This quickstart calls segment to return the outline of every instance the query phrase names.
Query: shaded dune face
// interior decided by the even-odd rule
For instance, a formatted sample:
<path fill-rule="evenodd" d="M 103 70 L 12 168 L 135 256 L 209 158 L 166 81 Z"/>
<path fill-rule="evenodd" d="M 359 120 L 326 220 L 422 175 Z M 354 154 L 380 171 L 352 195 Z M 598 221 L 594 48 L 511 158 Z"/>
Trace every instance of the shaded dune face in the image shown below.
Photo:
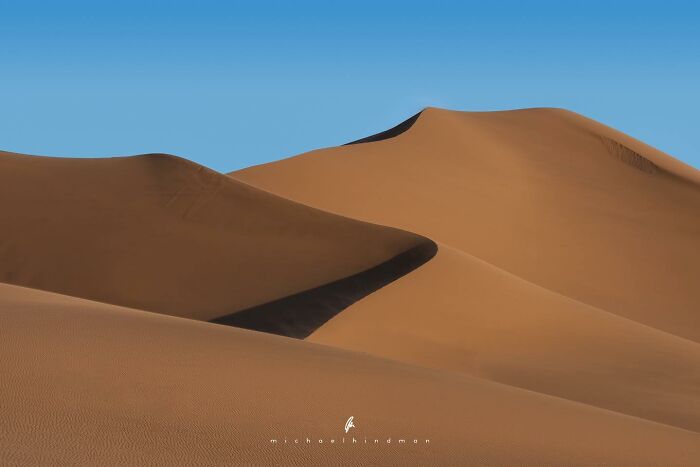
<path fill-rule="evenodd" d="M 157 312 L 197 319 L 210 320 L 346 278 L 375 267 L 430 241 L 417 235 L 324 213 L 277 197 L 180 158 L 158 154 L 110 159 L 60 159 L 1 153 L 0 158 L 0 222 L 4 229 L 0 238 L 0 281 Z M 352 289 L 353 281 L 333 293 L 357 297 L 359 292 Z M 302 328 L 311 329 L 309 323 L 301 323 Z"/>
<path fill-rule="evenodd" d="M 376 142 L 396 137 L 407 131 L 413 126 L 420 116 L 422 112 L 419 112 L 406 120 L 389 129 L 376 134 L 347 143 L 346 145 L 362 144 L 363 143 Z"/>
<path fill-rule="evenodd" d="M 329 320 L 352 304 L 419 267 L 434 257 L 438 248 L 434 242 L 427 241 L 422 244 L 412 248 L 372 268 L 349 277 L 267 303 L 211 320 L 211 322 L 297 338 L 306 338 Z"/>

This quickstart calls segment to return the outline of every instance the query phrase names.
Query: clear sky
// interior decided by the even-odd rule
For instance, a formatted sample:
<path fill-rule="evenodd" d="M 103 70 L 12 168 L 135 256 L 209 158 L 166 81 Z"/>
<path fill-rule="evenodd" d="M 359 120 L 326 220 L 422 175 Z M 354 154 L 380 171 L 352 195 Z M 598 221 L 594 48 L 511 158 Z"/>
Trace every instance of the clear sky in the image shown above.
<path fill-rule="evenodd" d="M 56 156 L 101 156 L 161 152 L 175 153 L 223 172 L 281 158 L 316 148 L 341 144 L 386 129 L 429 105 L 462 110 L 492 110 L 540 106 L 564 107 L 602 121 L 647 142 L 696 167 L 700 167 L 700 134 L 697 113 L 700 108 L 700 3 L 691 1 L 458 1 L 277 1 L 72 1 L 0 0 L 0 148 L 11 151 Z"/>

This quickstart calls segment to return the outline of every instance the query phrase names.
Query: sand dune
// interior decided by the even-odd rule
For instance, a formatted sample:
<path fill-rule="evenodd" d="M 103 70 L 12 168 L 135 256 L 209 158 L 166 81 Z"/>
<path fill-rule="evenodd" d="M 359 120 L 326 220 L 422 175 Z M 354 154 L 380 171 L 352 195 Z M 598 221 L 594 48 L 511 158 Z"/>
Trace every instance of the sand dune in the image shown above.
<path fill-rule="evenodd" d="M 0 465 L 665 465 L 700 465 L 700 174 L 672 157 L 601 124 L 564 110 L 540 109 L 485 113 L 461 113 L 430 108 L 389 130 L 343 145 L 224 175 L 178 157 L 160 154 L 102 159 L 57 159 L 0 152 Z"/>
<path fill-rule="evenodd" d="M 488 113 L 460 113 L 427 108 L 410 126 L 377 141 L 326 149 L 233 173 L 234 177 L 286 197 L 336 213 L 417 232 L 441 243 L 437 257 L 416 271 L 352 306 L 311 335 L 310 340 L 430 367 L 444 368 L 700 431 L 697 395 L 700 391 L 700 288 L 700 194 L 696 171 L 655 150 L 613 130 L 564 110 L 544 109 Z"/>
<path fill-rule="evenodd" d="M 484 113 L 454 112 L 428 108 L 407 131 L 394 138 L 376 142 L 335 147 L 232 173 L 238 179 L 308 205 L 348 216 L 412 231 L 466 252 L 529 281 L 588 304 L 689 339 L 700 341 L 700 288 L 696 287 L 700 273 L 700 176 L 697 171 L 629 137 L 570 112 L 553 108 Z M 653 174 L 639 168 L 652 163 L 660 169 Z"/>
<path fill-rule="evenodd" d="M 409 363 L 457 371 L 693 430 L 700 432 L 700 406 L 697 401 L 700 384 L 700 344 L 649 327 L 573 300 L 532 284 L 449 247 L 441 246 L 437 257 L 414 272 L 354 305 L 323 326 L 310 337 L 311 341 L 369 353 Z"/>
<path fill-rule="evenodd" d="M 693 465 L 700 457 L 699 436 L 695 433 L 453 373 L 428 370 L 287 338 L 134 310 L 8 285 L 0 285 L 0 352 L 2 403 L 0 407 L 0 462 L 6 465 L 309 465 L 366 464 L 401 465 L 575 465 L 593 464 L 632 465 Z M 393 440 L 393 444 L 374 445 L 330 444 L 330 439 L 342 440 L 347 416 L 354 415 L 356 428 L 345 438 Z M 271 444 L 270 439 L 284 440 L 302 439 L 302 445 Z M 399 438 L 409 438 L 409 444 L 397 445 Z"/>
<path fill-rule="evenodd" d="M 331 215 L 272 196 L 186 160 L 165 154 L 103 159 L 63 159 L 0 153 L 0 225 L 4 226 L 0 243 L 0 281 L 157 312 L 199 319 L 212 319 L 309 289 L 362 272 L 427 241 L 419 236 Z"/>

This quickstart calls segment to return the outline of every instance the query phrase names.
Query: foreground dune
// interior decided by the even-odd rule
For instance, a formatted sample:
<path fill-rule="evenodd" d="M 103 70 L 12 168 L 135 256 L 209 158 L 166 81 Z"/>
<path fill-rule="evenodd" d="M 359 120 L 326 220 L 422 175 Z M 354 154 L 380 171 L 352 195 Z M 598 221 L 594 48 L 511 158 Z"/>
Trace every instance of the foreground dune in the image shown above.
<path fill-rule="evenodd" d="M 322 212 L 267 194 L 189 161 L 172 156 L 155 154 L 142 156 L 99 159 L 64 159 L 0 153 L 0 225 L 4 226 L 0 244 L 0 281 L 157 312 L 206 320 L 216 318 L 341 279 L 373 267 L 427 241 L 417 235 L 355 221 Z"/>
<path fill-rule="evenodd" d="M 496 381 L 694 430 L 700 432 L 700 344 L 649 327 L 573 300 L 532 284 L 449 247 L 441 246 L 437 256 L 422 267 L 349 308 L 311 335 L 311 341 L 364 352 L 410 363 L 458 371 Z"/>
<path fill-rule="evenodd" d="M 339 463 L 397 465 L 693 465 L 700 462 L 700 437 L 695 433 L 450 372 L 434 371 L 291 339 L 163 315 L 155 314 L 9 285 L 0 285 L 0 389 L 4 398 L 0 410 L 0 464 L 9 465 L 335 465 Z M 356 424 L 342 445 L 345 420 L 352 414 Z M 351 445 L 352 437 L 371 443 Z M 404 437 L 408 444 L 397 444 Z"/>
<path fill-rule="evenodd" d="M 413 231 L 440 242 L 437 258 L 344 311 L 310 336 L 309 340 L 430 367 L 449 369 L 694 430 L 700 430 L 700 317 L 698 313 L 700 266 L 700 192 L 697 171 L 616 131 L 563 110 L 545 109 L 487 113 L 463 113 L 428 108 L 409 125 L 353 144 L 319 151 L 233 173 L 233 177 L 297 201 L 348 216 Z"/>

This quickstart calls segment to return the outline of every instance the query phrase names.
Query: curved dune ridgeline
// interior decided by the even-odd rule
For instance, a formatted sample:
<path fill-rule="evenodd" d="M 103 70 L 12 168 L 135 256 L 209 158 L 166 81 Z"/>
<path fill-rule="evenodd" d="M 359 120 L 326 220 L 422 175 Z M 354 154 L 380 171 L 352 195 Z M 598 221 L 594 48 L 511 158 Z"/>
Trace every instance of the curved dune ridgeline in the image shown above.
<path fill-rule="evenodd" d="M 306 338 L 329 320 L 352 304 L 419 267 L 434 257 L 438 249 L 435 243 L 427 240 L 422 244 L 412 248 L 372 268 L 349 277 L 286 297 L 212 320 L 213 323 L 223 324 L 296 338 Z"/>
<path fill-rule="evenodd" d="M 435 259 L 342 312 L 311 335 L 309 340 L 424 366 L 451 370 L 700 432 L 700 287 L 700 179 L 698 171 L 628 136 L 579 115 L 561 109 L 533 109 L 499 112 L 456 112 L 429 108 L 405 131 L 386 140 L 324 149 L 232 173 L 232 177 L 304 204 L 343 215 L 421 234 L 440 245 Z"/>

